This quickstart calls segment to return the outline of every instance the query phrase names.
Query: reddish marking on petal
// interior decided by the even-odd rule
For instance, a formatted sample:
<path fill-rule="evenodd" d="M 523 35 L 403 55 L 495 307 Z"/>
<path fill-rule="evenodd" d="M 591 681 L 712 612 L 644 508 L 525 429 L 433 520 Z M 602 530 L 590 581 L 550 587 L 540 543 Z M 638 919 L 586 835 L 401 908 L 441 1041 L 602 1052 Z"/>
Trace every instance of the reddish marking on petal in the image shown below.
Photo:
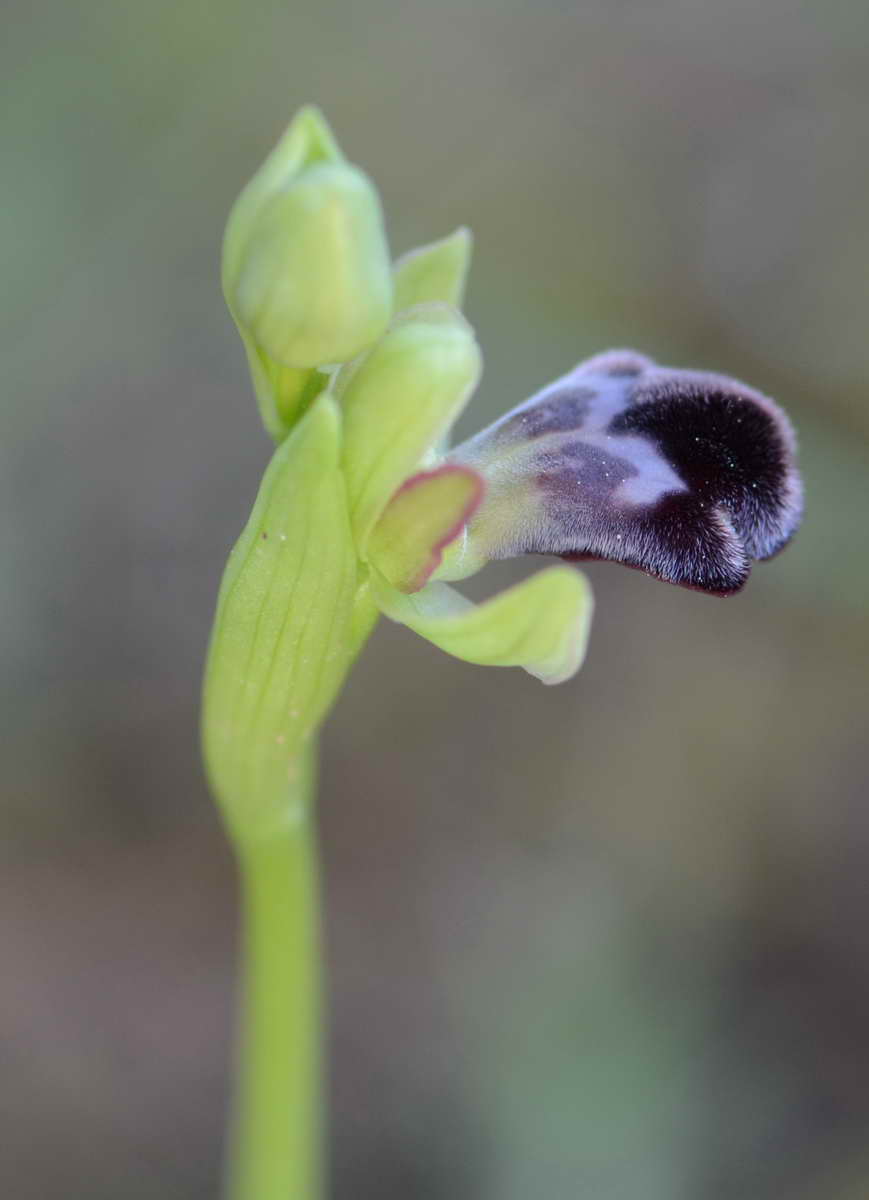
<path fill-rule="evenodd" d="M 458 519 L 432 547 L 428 557 L 418 574 L 401 590 L 409 594 L 420 590 L 425 584 L 442 561 L 443 551 L 459 534 L 480 506 L 485 494 L 486 486 L 482 475 L 474 469 L 458 464 L 445 464 L 433 470 L 421 472 L 407 479 L 395 493 L 396 497 L 405 491 L 410 490 L 431 479 L 451 474 L 458 474 L 473 481 L 474 489 Z"/>

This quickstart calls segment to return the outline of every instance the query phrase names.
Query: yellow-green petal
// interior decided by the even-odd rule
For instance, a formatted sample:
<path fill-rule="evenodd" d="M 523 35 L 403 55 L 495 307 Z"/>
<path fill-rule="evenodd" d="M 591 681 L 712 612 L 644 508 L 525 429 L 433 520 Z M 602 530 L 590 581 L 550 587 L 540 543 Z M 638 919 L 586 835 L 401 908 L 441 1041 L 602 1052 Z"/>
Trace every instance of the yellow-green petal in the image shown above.
<path fill-rule="evenodd" d="M 394 586 L 403 592 L 414 592 L 422 588 L 441 561 L 443 548 L 459 535 L 482 500 L 484 484 L 481 476 L 471 468 L 455 465 L 445 465 L 417 474 L 408 479 L 394 495 L 373 530 L 368 545 L 368 557 L 376 569 Z"/>
<path fill-rule="evenodd" d="M 325 392 L 275 453 L 265 475 L 248 524 L 232 552 L 222 582 L 209 654 L 204 695 L 203 736 L 208 773 L 228 821 L 240 838 L 256 838 L 289 818 L 287 807 L 289 773 L 297 769 L 297 756 L 331 705 L 351 663 L 354 649 L 353 614 L 358 568 L 348 525 L 343 479 L 339 467 L 340 415 L 332 396 Z"/>
<path fill-rule="evenodd" d="M 394 306 L 397 312 L 421 303 L 436 301 L 443 301 L 457 308 L 462 306 L 472 247 L 472 236 L 468 228 L 462 227 L 447 237 L 407 252 L 396 261 L 394 269 L 395 301 Z"/>
<path fill-rule="evenodd" d="M 390 618 L 405 625 L 455 657 L 484 666 L 520 666 L 548 685 L 568 680 L 580 667 L 585 655 L 593 606 L 591 591 L 586 578 L 571 567 L 559 565 L 544 570 L 477 606 L 448 585 L 435 581 L 414 595 L 404 595 L 381 581 L 377 594 L 382 610 Z"/>
<path fill-rule="evenodd" d="M 363 554 L 369 533 L 397 488 L 413 473 L 427 451 L 447 432 L 467 402 L 481 374 L 481 356 L 472 330 L 460 313 L 443 303 L 416 306 L 397 317 L 383 338 L 364 356 L 340 370 L 334 386 L 343 410 L 344 436 L 342 459 L 347 482 L 352 525 L 357 544 Z"/>

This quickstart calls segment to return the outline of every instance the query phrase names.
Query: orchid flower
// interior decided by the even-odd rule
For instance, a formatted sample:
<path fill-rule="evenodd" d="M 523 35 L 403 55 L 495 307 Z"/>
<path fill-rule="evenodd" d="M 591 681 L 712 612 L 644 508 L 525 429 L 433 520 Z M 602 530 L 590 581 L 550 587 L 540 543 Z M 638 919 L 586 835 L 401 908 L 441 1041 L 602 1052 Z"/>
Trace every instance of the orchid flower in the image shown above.
<path fill-rule="evenodd" d="M 613 351 L 588 360 L 452 451 L 448 435 L 481 379 L 481 353 L 461 307 L 472 242 L 465 229 L 390 262 L 377 193 L 365 174 L 347 162 L 318 111 L 305 108 L 239 198 L 228 223 L 223 255 L 223 289 L 244 343 L 264 425 L 277 444 L 246 527 L 229 559 L 219 596 L 205 684 L 203 730 L 209 778 L 251 879 L 260 879 L 259 850 L 308 822 L 311 742 L 381 612 L 463 661 L 490 666 L 520 666 L 548 684 L 568 680 L 583 663 L 592 609 L 590 585 L 572 563 L 591 558 L 617 561 L 668 582 L 723 596 L 743 587 L 752 561 L 776 554 L 796 529 L 802 507 L 794 435 L 785 413 L 767 397 L 725 376 L 662 367 L 633 351 Z M 449 586 L 494 560 L 530 552 L 563 559 L 479 605 Z M 259 1121 L 249 1118 L 243 1157 L 254 1176 L 262 1156 L 274 1166 L 270 1196 L 308 1195 L 284 1165 L 276 1136 L 258 1153 Z M 256 1109 L 260 1075 L 276 1070 L 264 1054 L 246 1111 Z M 274 1000 L 265 988 L 263 1022 L 274 1020 Z M 270 1124 L 276 1091 L 263 1088 Z"/>
<path fill-rule="evenodd" d="M 449 462 L 475 467 L 486 480 L 486 501 L 474 515 L 460 547 L 451 555 L 451 578 L 464 577 L 486 560 L 524 553 L 550 553 L 570 560 L 605 559 L 637 568 L 661 580 L 714 594 L 730 595 L 744 586 L 753 560 L 774 556 L 796 531 L 802 512 L 802 488 L 795 461 L 795 435 L 786 414 L 773 401 L 736 380 L 716 374 L 657 366 L 651 359 L 631 351 L 611 351 L 587 360 L 450 454 Z"/>
<path fill-rule="evenodd" d="M 722 375 L 662 367 L 633 351 L 612 351 L 587 360 L 463 444 L 448 451 L 449 433 L 479 383 L 482 355 L 460 309 L 472 243 L 466 230 L 412 252 L 390 267 L 377 194 L 362 172 L 347 163 L 319 112 L 305 108 L 243 194 L 230 219 L 224 251 L 224 286 L 248 353 L 266 426 L 279 443 L 248 525 L 227 568 L 212 647 L 206 711 L 208 761 L 227 760 L 217 774 L 281 773 L 324 716 L 380 612 L 459 658 L 490 666 L 521 666 L 548 684 L 573 676 L 585 653 L 592 607 L 589 583 L 570 563 L 592 558 L 620 562 L 672 583 L 723 596 L 743 587 L 752 561 L 769 557 L 783 546 L 800 522 L 801 496 L 793 431 L 784 412 L 763 394 Z M 466 578 L 491 560 L 529 553 L 555 555 L 567 561 L 546 568 L 483 604 L 474 605 L 445 581 Z"/>

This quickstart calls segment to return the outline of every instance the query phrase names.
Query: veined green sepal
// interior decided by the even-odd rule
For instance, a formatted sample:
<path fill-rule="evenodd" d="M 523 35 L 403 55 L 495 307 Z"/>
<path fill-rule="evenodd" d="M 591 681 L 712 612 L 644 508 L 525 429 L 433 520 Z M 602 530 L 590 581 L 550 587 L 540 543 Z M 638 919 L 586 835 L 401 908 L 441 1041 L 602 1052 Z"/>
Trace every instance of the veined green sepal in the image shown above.
<path fill-rule="evenodd" d="M 289 437 L 278 447 L 266 472 L 250 518 L 229 559 L 222 583 L 209 653 L 204 694 L 203 737 L 208 775 L 234 833 L 242 839 L 257 838 L 294 816 L 288 808 L 289 780 L 298 767 L 298 755 L 330 707 L 359 646 L 353 635 L 353 614 L 357 583 L 357 563 L 347 516 L 345 489 L 340 467 L 340 412 L 328 391 L 320 396 Z"/>
<path fill-rule="evenodd" d="M 477 606 L 448 585 L 435 581 L 413 595 L 404 595 L 380 579 L 376 592 L 382 610 L 390 618 L 405 625 L 457 658 L 482 666 L 520 666 L 548 685 L 568 680 L 581 666 L 586 650 L 593 605 L 590 587 L 584 576 L 568 566 L 559 565 L 545 569 Z"/>

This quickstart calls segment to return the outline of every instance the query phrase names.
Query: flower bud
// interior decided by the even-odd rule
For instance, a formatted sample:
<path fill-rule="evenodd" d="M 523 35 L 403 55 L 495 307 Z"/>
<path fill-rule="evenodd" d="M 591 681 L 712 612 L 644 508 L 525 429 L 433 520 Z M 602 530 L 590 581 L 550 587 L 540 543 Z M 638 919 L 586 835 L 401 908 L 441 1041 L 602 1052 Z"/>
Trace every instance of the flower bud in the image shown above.
<path fill-rule="evenodd" d="M 226 300 L 243 335 L 271 360 L 286 367 L 307 368 L 347 361 L 373 343 L 387 326 L 392 307 L 392 274 L 378 196 L 368 177 L 345 160 L 319 112 L 307 107 L 296 116 L 281 141 L 239 197 L 229 219 L 224 242 L 223 278 Z"/>

